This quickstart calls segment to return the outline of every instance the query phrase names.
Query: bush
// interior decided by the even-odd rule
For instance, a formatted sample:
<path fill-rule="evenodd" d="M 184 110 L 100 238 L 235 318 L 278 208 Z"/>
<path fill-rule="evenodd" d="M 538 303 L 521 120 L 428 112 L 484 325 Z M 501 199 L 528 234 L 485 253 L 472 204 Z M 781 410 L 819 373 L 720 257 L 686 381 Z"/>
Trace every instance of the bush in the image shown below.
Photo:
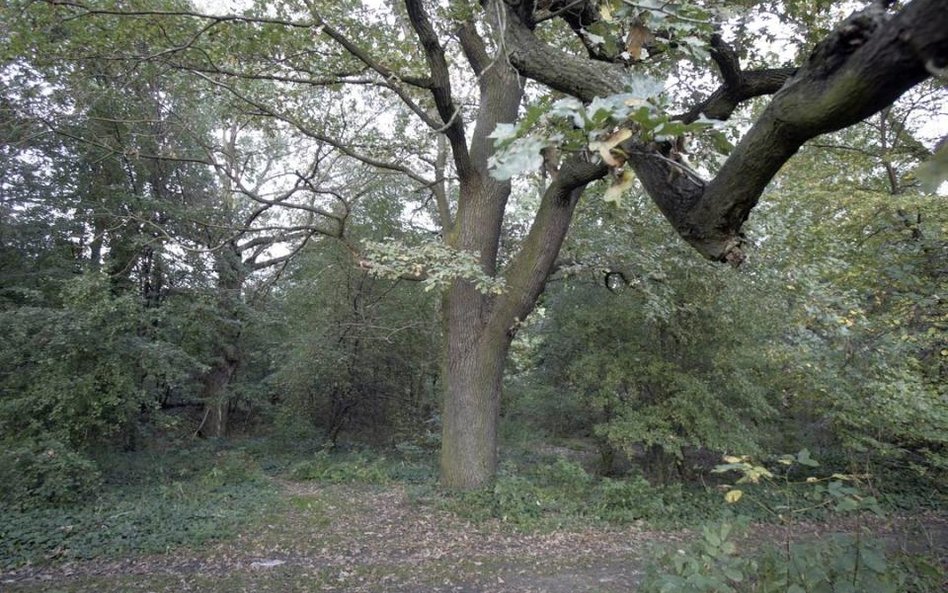
<path fill-rule="evenodd" d="M 765 546 L 756 554 L 742 554 L 732 539 L 735 523 L 729 522 L 704 528 L 701 540 L 689 548 L 670 551 L 662 555 L 642 587 L 643 592 L 707 593 L 730 592 L 792 593 L 829 592 L 903 593 L 907 591 L 938 592 L 944 576 L 936 565 L 920 557 L 893 558 L 886 553 L 884 542 L 871 538 L 860 526 L 851 534 L 842 534 L 819 541 L 805 541 L 793 536 L 794 520 L 815 507 L 836 515 L 865 512 L 882 513 L 876 500 L 862 492 L 861 476 L 834 474 L 828 477 L 816 475 L 819 464 L 805 448 L 795 455 L 779 455 L 772 470 L 756 463 L 748 456 L 724 458 L 727 463 L 716 467 L 715 472 L 740 475 L 735 486 L 726 486 L 725 500 L 734 506 L 748 497 L 782 523 L 785 535 L 778 546 Z M 774 505 L 761 487 L 783 485 L 785 498 Z M 746 525 L 750 518 L 744 515 L 737 524 Z M 789 488 L 795 481 L 803 490 Z"/>
<path fill-rule="evenodd" d="M 48 440 L 39 442 L 4 443 L 0 458 L 0 500 L 6 505 L 21 508 L 48 505 L 60 505 L 78 502 L 91 496 L 101 486 L 101 476 L 95 463 L 55 440 Z"/>
<path fill-rule="evenodd" d="M 886 552 L 883 542 L 856 534 L 839 535 L 824 540 L 796 543 L 784 542 L 781 547 L 765 546 L 761 553 L 743 555 L 733 540 L 734 525 L 730 523 L 704 527 L 701 540 L 686 549 L 670 550 L 663 554 L 647 576 L 641 589 L 642 593 L 710 593 L 729 592 L 794 593 L 817 592 L 903 593 L 907 592 L 930 593 L 941 591 L 944 575 L 935 564 L 923 558 L 894 557 Z"/>
<path fill-rule="evenodd" d="M 639 476 L 633 476 L 626 479 L 619 480 L 604 478 L 598 486 L 593 503 L 600 518 L 607 521 L 617 523 L 626 523 L 658 516 L 665 507 L 663 492 L 650 485 L 646 478 Z"/>
<path fill-rule="evenodd" d="M 373 484 L 383 484 L 390 481 L 384 457 L 372 459 L 360 452 L 342 455 L 333 455 L 325 449 L 317 452 L 311 459 L 300 462 L 293 466 L 289 472 L 290 478 L 299 481 L 316 481 L 336 484 L 355 482 Z"/>
<path fill-rule="evenodd" d="M 221 450 L 206 446 L 189 449 L 111 453 L 99 462 L 105 473 L 97 497 L 66 506 L 0 507 L 0 572 L 24 565 L 63 560 L 123 557 L 132 554 L 167 552 L 181 546 L 193 546 L 234 535 L 277 503 L 277 494 L 272 482 L 264 479 L 257 464 L 245 452 Z M 4 473 L 3 484 L 18 483 Z"/>
<path fill-rule="evenodd" d="M 184 384 L 203 367 L 174 345 L 143 333 L 143 328 L 152 327 L 159 321 L 132 296 L 115 296 L 106 275 L 87 274 L 63 282 L 58 298 L 32 306 L 10 307 L 0 301 L 0 419 L 0 433 L 40 442 L 52 439 L 78 451 L 106 444 L 133 448 L 137 444 L 141 422 L 153 414 L 164 389 Z"/>
<path fill-rule="evenodd" d="M 557 527 L 567 523 L 586 523 L 596 521 L 622 524 L 638 520 L 661 520 L 671 509 L 676 511 L 682 494 L 678 489 L 652 486 L 642 476 L 632 476 L 626 479 L 599 478 L 589 474 L 578 463 L 561 458 L 530 471 L 521 473 L 512 463 L 504 464 L 494 484 L 487 488 L 452 495 L 444 501 L 449 510 L 474 521 L 481 521 L 492 518 L 524 528 Z"/>
<path fill-rule="evenodd" d="M 213 490 L 229 486 L 238 486 L 258 481 L 263 479 L 260 466 L 247 452 L 240 450 L 223 450 L 216 454 L 211 467 L 205 471 L 201 477 L 202 485 Z"/>

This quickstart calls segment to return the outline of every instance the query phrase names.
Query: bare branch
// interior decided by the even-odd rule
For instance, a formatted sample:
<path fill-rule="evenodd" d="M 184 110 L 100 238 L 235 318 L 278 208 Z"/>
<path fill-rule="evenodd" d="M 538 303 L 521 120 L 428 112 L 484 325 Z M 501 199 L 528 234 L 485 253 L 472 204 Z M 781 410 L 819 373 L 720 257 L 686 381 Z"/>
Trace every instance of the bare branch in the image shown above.
<path fill-rule="evenodd" d="M 309 233 L 289 252 L 281 256 L 275 257 L 270 259 L 257 262 L 249 262 L 249 266 L 251 270 L 256 271 L 279 265 L 289 261 L 299 253 L 309 242 L 317 231 L 314 230 Z"/>
<path fill-rule="evenodd" d="M 254 108 L 259 110 L 260 114 L 279 120 L 291 125 L 307 137 L 324 143 L 333 147 L 345 155 L 371 166 L 400 173 L 422 184 L 428 185 L 432 182 L 405 166 L 362 154 L 352 149 L 350 145 L 334 137 L 318 132 L 300 120 L 275 109 L 250 97 L 233 86 L 198 72 L 193 73 L 211 84 L 227 91 Z"/>
<path fill-rule="evenodd" d="M 311 14 L 315 25 L 323 32 L 341 46 L 354 57 L 379 74 L 386 80 L 396 80 L 426 90 L 432 89 L 435 82 L 430 79 L 400 75 L 377 60 L 368 52 L 350 39 L 340 31 L 325 21 L 319 13 L 317 8 L 311 0 L 305 0 Z"/>
<path fill-rule="evenodd" d="M 796 68 L 767 69 L 751 71 L 742 71 L 736 52 L 719 35 L 713 35 L 711 41 L 711 55 L 720 70 L 724 83 L 705 100 L 692 107 L 688 112 L 674 118 L 687 123 L 694 122 L 702 116 L 712 119 L 726 120 L 740 104 L 752 98 L 776 93 L 796 72 Z"/>

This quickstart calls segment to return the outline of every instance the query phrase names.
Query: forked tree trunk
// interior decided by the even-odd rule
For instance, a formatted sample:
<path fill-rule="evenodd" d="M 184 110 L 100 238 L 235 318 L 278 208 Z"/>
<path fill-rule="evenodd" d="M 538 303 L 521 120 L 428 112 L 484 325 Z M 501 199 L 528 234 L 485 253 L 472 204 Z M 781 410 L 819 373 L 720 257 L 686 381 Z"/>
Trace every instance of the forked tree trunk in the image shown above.
<path fill-rule="evenodd" d="M 202 399 L 205 403 L 205 414 L 199 431 L 202 436 L 209 437 L 225 437 L 227 433 L 230 401 L 228 395 L 228 390 L 231 379 L 238 366 L 238 361 L 230 358 L 226 358 L 217 364 L 206 375 L 202 392 Z"/>
<path fill-rule="evenodd" d="M 587 179 L 598 166 L 573 162 L 546 191 L 530 231 L 504 271 L 506 287 L 502 295 L 488 295 L 478 292 L 469 282 L 459 280 L 446 292 L 442 312 L 445 324 L 444 390 L 441 478 L 443 486 L 455 489 L 469 489 L 484 486 L 494 478 L 497 466 L 498 432 L 503 373 L 510 345 L 519 324 L 532 311 L 552 269 Z M 482 218 L 460 232 L 460 239 L 472 239 L 483 236 L 499 238 L 499 222 Z M 488 244 L 479 254 L 488 256 L 486 271 L 493 272 L 497 248 Z"/>

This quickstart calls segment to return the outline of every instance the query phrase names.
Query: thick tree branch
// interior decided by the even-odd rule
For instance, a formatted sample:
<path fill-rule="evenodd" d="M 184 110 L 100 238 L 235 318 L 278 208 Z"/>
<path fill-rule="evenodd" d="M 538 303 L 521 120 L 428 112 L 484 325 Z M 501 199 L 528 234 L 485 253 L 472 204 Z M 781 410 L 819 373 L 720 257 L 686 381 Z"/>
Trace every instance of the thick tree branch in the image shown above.
<path fill-rule="evenodd" d="M 483 40 L 478 33 L 475 25 L 473 21 L 469 20 L 463 23 L 458 29 L 458 38 L 460 42 L 462 50 L 472 69 L 478 77 L 482 76 L 485 70 L 489 67 L 492 62 L 490 55 L 488 53 Z"/>
<path fill-rule="evenodd" d="M 782 69 L 742 72 L 732 51 L 719 39 L 714 42 L 714 57 L 725 81 L 721 89 L 681 117 L 692 122 L 701 115 L 726 119 L 740 102 L 755 96 L 777 92 L 771 103 L 708 185 L 683 172 L 664 146 L 631 139 L 622 146 L 643 185 L 679 233 L 707 258 L 737 262 L 742 259 L 740 228 L 764 189 L 783 164 L 810 138 L 855 124 L 895 101 L 902 93 L 948 63 L 948 13 L 942 0 L 916 0 L 894 17 L 877 4 L 848 18 L 816 48 L 807 62 L 797 71 Z M 515 10 L 510 11 L 506 37 L 512 63 L 527 77 L 585 101 L 622 91 L 623 71 L 613 65 L 568 56 L 540 42 Z"/>
<path fill-rule="evenodd" d="M 498 331 L 513 332 L 518 321 L 522 321 L 531 311 L 556 265 L 557 258 L 578 201 L 587 184 L 606 175 L 609 169 L 603 164 L 589 163 L 579 157 L 575 157 L 563 165 L 558 176 L 546 190 L 527 236 L 504 273 L 507 289 L 505 293 L 499 297 L 492 314 L 490 324 Z"/>
<path fill-rule="evenodd" d="M 509 61 L 522 75 L 553 89 L 575 97 L 585 102 L 591 102 L 596 96 L 604 97 L 621 93 L 627 81 L 627 73 L 621 65 L 570 55 L 543 42 L 536 37 L 532 29 L 532 22 L 519 15 L 517 11 L 508 10 L 504 35 Z"/>
<path fill-rule="evenodd" d="M 739 104 L 754 97 L 776 93 L 796 71 L 796 68 L 765 69 L 753 71 L 742 71 L 736 52 L 718 35 L 713 35 L 711 41 L 711 55 L 718 67 L 723 80 L 723 85 L 703 101 L 694 106 L 687 112 L 675 118 L 688 123 L 694 122 L 703 115 L 709 119 L 727 120 Z"/>
<path fill-rule="evenodd" d="M 471 159 L 473 164 L 482 175 L 486 184 L 497 182 L 487 176 L 488 160 L 494 149 L 493 140 L 488 137 L 500 123 L 511 123 L 516 121 L 523 93 L 522 83 L 519 74 L 506 59 L 504 46 L 502 46 L 496 49 L 496 54 L 490 62 L 485 64 L 478 78 L 480 102 L 476 119 L 471 148 Z M 506 12 L 499 1 L 494 0 L 485 3 L 487 19 L 499 38 L 503 35 L 504 20 Z M 486 56 L 486 49 L 482 54 L 478 47 L 483 49 L 484 43 L 473 29 L 467 32 L 467 49 L 480 55 L 480 59 Z"/>
<path fill-rule="evenodd" d="M 599 58 L 595 60 L 570 55 L 541 42 L 533 33 L 530 22 L 517 18 L 517 12 L 511 10 L 506 33 L 511 62 L 523 76 L 587 102 L 598 96 L 603 97 L 623 92 L 628 79 L 627 68 Z M 702 114 L 715 119 L 727 119 L 739 103 L 754 97 L 776 92 L 796 70 L 792 68 L 770 69 L 743 72 L 733 51 L 718 35 L 712 38 L 712 54 L 722 74 L 724 85 L 706 100 L 677 118 L 689 123 L 697 120 Z M 585 1 L 576 6 L 562 1 L 567 20 L 574 28 L 587 26 L 590 19 L 598 18 L 597 9 Z"/>
<path fill-rule="evenodd" d="M 460 106 L 455 103 L 453 98 L 449 71 L 445 53 L 421 0 L 406 0 L 406 6 L 410 21 L 422 47 L 431 72 L 431 91 L 439 114 L 444 124 L 443 130 L 449 140 L 458 173 L 462 178 L 473 175 L 474 171 L 471 163 L 465 136 L 464 123 L 460 113 Z"/>
<path fill-rule="evenodd" d="M 890 17 L 876 7 L 854 14 L 817 46 L 805 65 L 784 85 L 714 178 L 703 191 L 676 188 L 654 176 L 642 180 L 650 194 L 681 235 L 707 258 L 738 263 L 742 258 L 740 228 L 769 182 L 786 161 L 810 138 L 858 123 L 894 102 L 902 93 L 928 77 L 931 66 L 942 67 L 948 62 L 948 16 L 943 0 L 915 0 L 897 15 Z"/>

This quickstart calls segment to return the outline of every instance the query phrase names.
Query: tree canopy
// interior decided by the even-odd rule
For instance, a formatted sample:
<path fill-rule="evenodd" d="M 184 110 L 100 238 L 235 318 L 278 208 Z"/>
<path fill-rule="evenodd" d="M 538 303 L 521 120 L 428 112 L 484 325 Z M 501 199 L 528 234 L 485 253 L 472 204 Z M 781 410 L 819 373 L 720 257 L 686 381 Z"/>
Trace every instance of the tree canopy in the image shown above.
<path fill-rule="evenodd" d="M 572 265 L 562 250 L 582 199 L 615 204 L 644 191 L 679 236 L 706 259 L 739 265 L 754 252 L 743 227 L 777 174 L 808 141 L 879 116 L 880 135 L 859 146 L 871 169 L 881 167 L 893 195 L 916 183 L 899 165 L 931 155 L 892 104 L 933 76 L 942 85 L 948 63 L 948 14 L 942 0 L 859 3 L 847 17 L 830 2 L 588 0 L 448 2 L 258 1 L 218 14 L 213 3 L 50 0 L 9 2 L 3 10 L 4 209 L 18 224 L 4 251 L 57 259 L 59 269 L 108 270 L 108 287 L 91 282 L 61 293 L 41 282 L 20 285 L 11 300 L 31 304 L 45 290 L 57 307 L 85 294 L 110 295 L 102 306 L 123 307 L 133 287 L 144 300 L 141 320 L 113 335 L 151 337 L 169 360 L 186 359 L 201 383 L 195 394 L 206 405 L 201 430 L 216 436 L 227 431 L 228 387 L 246 363 L 242 343 L 256 295 L 268 294 L 296 256 L 318 241 L 337 241 L 357 269 L 389 282 L 416 281 L 441 295 L 441 468 L 443 484 L 456 488 L 476 488 L 496 473 L 502 383 L 512 341 L 538 303 L 551 277 Z M 668 291 L 660 300 L 673 314 L 616 319 L 610 330 L 628 326 L 658 333 L 636 346 L 655 355 L 629 361 L 649 369 L 640 387 L 683 397 L 702 410 L 728 405 L 717 390 L 730 381 L 682 345 L 680 336 L 706 332 L 708 323 Z M 158 305 L 201 285 L 214 338 L 183 337 L 191 329 L 147 321 Z M 831 242 L 819 233 L 849 200 L 847 183 L 826 191 L 807 228 L 781 222 L 773 240 Z M 172 372 L 117 364 L 104 355 L 96 389 L 113 389 L 116 373 L 156 391 L 172 392 Z M 895 311 L 912 300 L 908 285 L 874 297 L 880 310 Z M 724 282 L 689 306 L 717 309 L 733 289 Z M 732 362 L 737 336 L 720 336 L 709 357 Z M 896 268 L 903 259 L 882 248 L 864 261 L 867 267 L 891 257 Z M 609 264 L 605 282 L 611 288 L 632 278 Z M 427 352 L 427 333 L 416 332 L 414 356 Z M 327 330 L 342 350 L 363 344 Z M 364 388 L 346 376 L 343 399 Z M 626 380 L 596 385 L 616 396 Z M 657 248 L 658 238 L 633 246 L 645 254 Z M 831 180 L 845 169 L 818 162 Z M 350 301 L 351 315 L 363 316 L 365 302 Z M 379 288 L 362 283 L 358 292 L 368 299 Z M 394 373 L 409 368 L 408 358 L 390 363 Z M 5 255 L 13 274 L 29 268 Z M 945 94 L 935 87 L 927 100 L 936 104 Z M 811 326 L 812 339 L 831 339 Z M 860 309 L 841 318 L 857 323 Z M 109 315 L 88 318 L 93 327 Z"/>

